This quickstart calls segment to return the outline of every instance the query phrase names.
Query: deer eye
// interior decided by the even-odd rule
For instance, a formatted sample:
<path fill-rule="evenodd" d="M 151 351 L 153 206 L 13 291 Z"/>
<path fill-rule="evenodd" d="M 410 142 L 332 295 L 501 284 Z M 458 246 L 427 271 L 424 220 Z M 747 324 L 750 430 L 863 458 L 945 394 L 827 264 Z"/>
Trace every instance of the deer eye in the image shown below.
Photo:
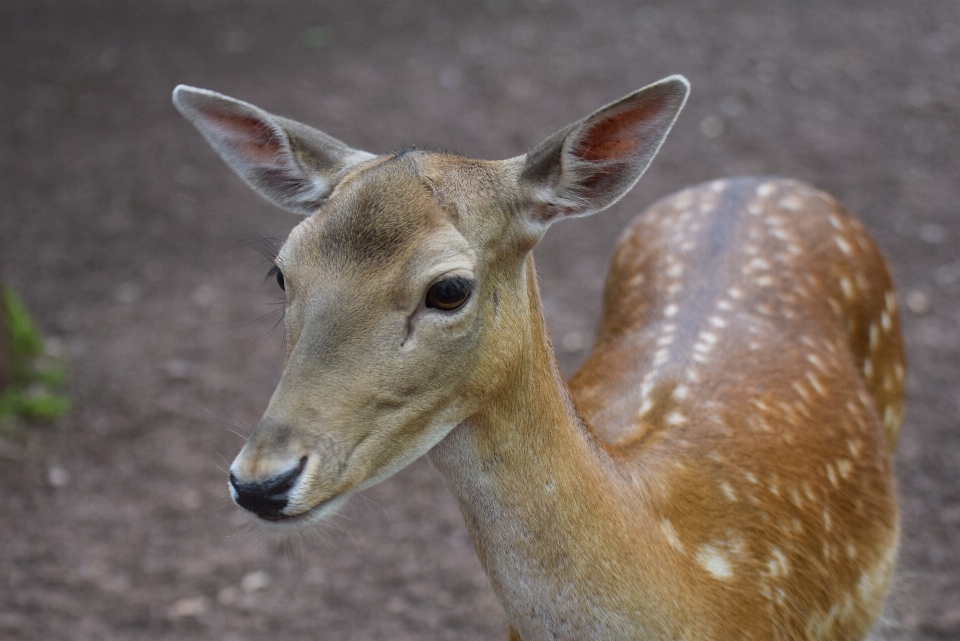
<path fill-rule="evenodd" d="M 438 309 L 444 311 L 452 311 L 462 306 L 469 298 L 474 286 L 472 281 L 463 277 L 455 277 L 438 281 L 432 284 L 427 292 L 425 301 L 426 307 Z"/>
<path fill-rule="evenodd" d="M 278 284 L 281 289 L 285 291 L 285 284 L 284 277 L 282 272 L 276 264 L 268 271 L 267 278 L 268 279 L 275 276 Z"/>

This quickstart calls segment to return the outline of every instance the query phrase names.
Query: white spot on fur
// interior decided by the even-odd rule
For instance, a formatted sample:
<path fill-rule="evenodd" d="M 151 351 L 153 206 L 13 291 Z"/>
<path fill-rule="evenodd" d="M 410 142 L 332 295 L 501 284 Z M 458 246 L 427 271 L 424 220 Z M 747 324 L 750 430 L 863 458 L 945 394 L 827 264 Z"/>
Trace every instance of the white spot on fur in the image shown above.
<path fill-rule="evenodd" d="M 733 575 L 733 570 L 729 561 L 723 553 L 715 547 L 708 545 L 703 545 L 698 550 L 696 554 L 696 560 L 704 569 L 717 579 L 730 579 Z"/>
<path fill-rule="evenodd" d="M 826 396 L 826 390 L 822 384 L 819 380 L 814 374 L 810 372 L 806 372 L 806 377 L 812 386 L 820 396 Z"/>
<path fill-rule="evenodd" d="M 779 205 L 784 208 L 790 210 L 794 211 L 798 211 L 802 208 L 803 202 L 798 196 L 794 195 L 790 195 L 780 200 Z"/>
<path fill-rule="evenodd" d="M 883 330 L 888 331 L 890 330 L 892 326 L 890 314 L 887 311 L 881 312 L 880 321 Z"/>
<path fill-rule="evenodd" d="M 871 350 L 876 349 L 879 342 L 879 327 L 875 324 L 871 324 L 869 330 L 869 343 Z"/>
<path fill-rule="evenodd" d="M 698 340 L 702 342 L 711 346 L 715 345 L 718 339 L 716 335 L 712 333 L 704 331 L 701 331 L 698 335 Z"/>
<path fill-rule="evenodd" d="M 858 584 L 858 589 L 861 599 L 867 603 L 877 603 L 886 590 L 896 555 L 896 543 L 897 537 L 894 537 L 894 543 L 890 545 L 884 555 L 874 567 L 862 574 Z"/>
<path fill-rule="evenodd" d="M 743 297 L 743 293 L 739 288 L 735 287 L 729 288 L 727 293 L 729 297 L 735 300 L 741 300 Z"/>
<path fill-rule="evenodd" d="M 836 467 L 842 479 L 848 479 L 852 472 L 853 467 L 852 462 L 843 458 L 839 458 L 836 463 Z"/>
<path fill-rule="evenodd" d="M 668 544 L 672 548 L 677 552 L 684 553 L 685 549 L 680 539 L 676 530 L 669 519 L 662 519 L 659 524 L 661 531 L 665 538 Z"/>
<path fill-rule="evenodd" d="M 883 420 L 885 427 L 889 430 L 894 430 L 899 422 L 899 417 L 891 405 L 887 405 L 884 411 Z"/>
<path fill-rule="evenodd" d="M 743 474 L 745 479 L 749 482 L 753 484 L 757 484 L 758 480 L 754 473 L 750 471 L 744 471 Z"/>
<path fill-rule="evenodd" d="M 854 296 L 854 289 L 852 281 L 847 277 L 845 276 L 840 278 L 840 283 L 844 296 L 848 299 L 852 299 Z"/>
<path fill-rule="evenodd" d="M 802 498 L 798 490 L 794 487 L 789 487 L 788 492 L 790 496 L 791 501 L 795 506 L 800 507 L 802 506 Z"/>
<path fill-rule="evenodd" d="M 726 481 L 722 481 L 720 484 L 720 488 L 725 497 L 730 501 L 736 501 L 737 497 L 735 493 L 733 488 L 730 483 Z"/>
<path fill-rule="evenodd" d="M 688 191 L 684 191 L 677 195 L 674 199 L 673 205 L 678 211 L 687 209 L 692 203 L 693 199 L 692 194 Z"/>
<path fill-rule="evenodd" d="M 643 402 L 638 412 L 638 417 L 643 417 L 652 409 L 654 404 L 651 398 L 644 398 Z"/>
<path fill-rule="evenodd" d="M 767 182 L 758 186 L 756 190 L 756 194 L 761 197 L 766 197 L 773 193 L 776 189 L 776 184 L 771 182 Z"/>
<path fill-rule="evenodd" d="M 665 423 L 672 425 L 681 425 L 685 423 L 686 419 L 682 413 L 675 411 L 668 414 L 665 418 Z"/>
<path fill-rule="evenodd" d="M 839 236 L 835 236 L 835 242 L 836 244 L 844 254 L 851 255 L 852 253 L 852 248 L 848 242 L 842 237 L 838 235 Z"/>
<path fill-rule="evenodd" d="M 679 307 L 675 304 L 671 304 L 664 308 L 664 317 L 671 318 L 677 314 Z"/>
<path fill-rule="evenodd" d="M 723 328 L 727 326 L 727 322 L 721 317 L 715 315 L 708 318 L 711 325 L 718 328 Z"/>
<path fill-rule="evenodd" d="M 834 487 L 840 487 L 840 479 L 837 478 L 837 472 L 830 463 L 827 463 L 825 467 L 827 468 L 827 478 L 830 479 L 830 484 Z"/>
<path fill-rule="evenodd" d="M 717 193 L 722 193 L 726 189 L 728 184 L 726 180 L 716 180 L 716 181 L 712 182 L 710 186 L 711 190 Z"/>
<path fill-rule="evenodd" d="M 785 577 L 790 573 L 790 569 L 788 561 L 786 557 L 779 548 L 773 548 L 771 551 L 771 556 L 767 563 L 768 574 L 772 577 Z"/>
<path fill-rule="evenodd" d="M 822 361 L 817 355 L 812 353 L 807 353 L 807 360 L 822 372 L 826 372 L 826 368 Z"/>
<path fill-rule="evenodd" d="M 674 390 L 673 395 L 677 400 L 681 400 L 685 399 L 688 395 L 689 390 L 687 386 L 683 384 L 679 384 Z"/>

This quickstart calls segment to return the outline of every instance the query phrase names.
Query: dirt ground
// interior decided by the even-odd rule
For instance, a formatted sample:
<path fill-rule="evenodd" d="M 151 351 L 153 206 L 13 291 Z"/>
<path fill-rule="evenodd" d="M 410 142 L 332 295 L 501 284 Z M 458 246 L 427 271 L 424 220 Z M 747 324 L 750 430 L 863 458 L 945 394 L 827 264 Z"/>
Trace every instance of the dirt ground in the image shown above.
<path fill-rule="evenodd" d="M 549 320 L 566 373 L 584 359 L 599 312 L 601 285 L 617 234 L 647 203 L 684 186 L 725 175 L 768 173 L 805 179 L 829 191 L 863 219 L 889 258 L 898 286 L 909 362 L 907 418 L 897 456 L 903 518 L 903 543 L 896 587 L 877 637 L 925 640 L 960 638 L 960 150 L 960 4 L 952 0 L 847 2 L 579 2 L 556 0 L 419 1 L 217 0 L 94 1 L 0 0 L 0 252 L 4 271 L 56 348 L 72 358 L 74 412 L 54 426 L 31 428 L 27 443 L 0 446 L 0 640 L 498 639 L 506 631 L 503 616 L 468 540 L 457 507 L 438 474 L 423 460 L 352 502 L 344 514 L 322 529 L 286 540 L 266 533 L 230 505 L 224 470 L 264 408 L 280 372 L 280 333 L 271 314 L 279 294 L 249 241 L 260 234 L 281 239 L 297 220 L 250 193 L 170 105 L 170 92 L 178 82 L 214 89 L 317 126 L 357 147 L 381 153 L 417 144 L 492 159 L 520 154 L 549 133 L 612 99 L 670 73 L 684 73 L 694 85 L 690 102 L 653 166 L 632 194 L 603 215 L 555 226 L 537 252 Z"/>

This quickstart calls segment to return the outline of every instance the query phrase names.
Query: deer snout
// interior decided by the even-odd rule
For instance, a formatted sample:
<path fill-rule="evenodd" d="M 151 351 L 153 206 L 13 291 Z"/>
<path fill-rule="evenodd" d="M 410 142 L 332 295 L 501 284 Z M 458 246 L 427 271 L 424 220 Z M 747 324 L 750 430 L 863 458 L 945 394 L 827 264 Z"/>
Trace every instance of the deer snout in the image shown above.
<path fill-rule="evenodd" d="M 229 477 L 231 492 L 234 501 L 241 507 L 268 521 L 278 521 L 287 517 L 283 512 L 288 504 L 291 491 L 296 485 L 306 466 L 308 457 L 304 456 L 294 465 L 280 470 L 263 480 L 249 480 L 238 476 L 235 471 L 231 471 Z"/>

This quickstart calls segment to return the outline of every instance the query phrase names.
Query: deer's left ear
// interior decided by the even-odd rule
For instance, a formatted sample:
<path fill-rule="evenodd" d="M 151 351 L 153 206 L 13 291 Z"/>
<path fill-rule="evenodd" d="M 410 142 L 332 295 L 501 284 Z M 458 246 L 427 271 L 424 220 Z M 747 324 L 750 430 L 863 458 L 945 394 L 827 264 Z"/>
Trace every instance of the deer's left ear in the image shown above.
<path fill-rule="evenodd" d="M 375 157 L 371 154 L 351 148 L 342 142 L 307 125 L 271 114 L 255 106 L 212 91 L 179 85 L 173 93 L 173 104 L 199 131 L 226 163 L 252 188 L 274 204 L 300 215 L 311 215 L 321 206 L 338 182 L 351 167 Z"/>
<path fill-rule="evenodd" d="M 519 183 L 531 205 L 532 222 L 545 225 L 561 217 L 587 215 L 600 211 L 617 201 L 630 190 L 647 168 L 673 125 L 688 96 L 690 84 L 683 76 L 675 75 L 641 89 L 595 112 L 582 120 L 563 129 L 541 143 L 527 154 Z"/>

